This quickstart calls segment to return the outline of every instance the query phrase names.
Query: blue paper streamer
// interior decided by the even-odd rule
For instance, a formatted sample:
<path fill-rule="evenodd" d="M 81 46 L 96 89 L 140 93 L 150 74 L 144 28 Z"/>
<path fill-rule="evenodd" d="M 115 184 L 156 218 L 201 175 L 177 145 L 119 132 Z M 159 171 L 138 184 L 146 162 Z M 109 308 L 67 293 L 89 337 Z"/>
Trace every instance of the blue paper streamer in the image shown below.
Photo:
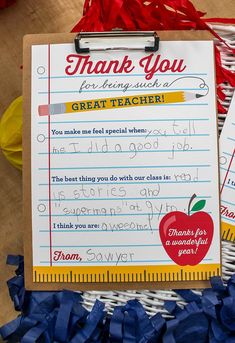
<path fill-rule="evenodd" d="M 220 315 L 221 321 L 224 326 L 231 331 L 235 331 L 235 298 L 234 298 L 231 296 L 230 296 L 223 299 L 223 304 L 220 311 Z"/>
<path fill-rule="evenodd" d="M 219 306 L 220 302 L 217 297 L 215 293 L 210 289 L 208 289 L 203 292 L 203 295 L 201 300 L 202 308 L 205 314 L 211 318 L 216 320 L 217 317 L 216 308 Z"/>
<path fill-rule="evenodd" d="M 124 314 L 122 310 L 122 307 L 118 306 L 116 306 L 113 313 L 110 323 L 110 338 L 112 343 L 118 343 L 122 342 L 122 326 L 124 318 Z"/>
<path fill-rule="evenodd" d="M 185 289 L 179 290 L 181 289 L 178 289 L 174 291 L 177 293 L 184 299 L 188 302 L 195 302 L 200 303 L 201 301 L 201 297 L 193 292 L 193 291 Z"/>
<path fill-rule="evenodd" d="M 14 334 L 20 325 L 22 318 L 22 316 L 20 316 L 18 317 L 7 324 L 1 327 L 0 330 L 1 335 L 3 339 L 4 340 L 9 338 L 7 337 L 9 337 Z"/>
<path fill-rule="evenodd" d="M 187 343 L 191 341 L 195 343 L 235 343 L 235 274 L 228 281 L 226 286 L 218 276 L 211 279 L 211 289 L 205 289 L 200 296 L 189 290 L 175 290 L 187 303 L 185 307 L 180 306 L 174 301 L 166 301 L 164 305 L 166 309 L 174 318 L 166 320 L 158 313 L 152 317 L 148 316 L 142 304 L 136 299 L 130 300 L 122 306 L 116 306 L 112 315 L 108 315 L 104 310 L 104 304 L 98 299 L 90 312 L 83 307 L 81 294 L 66 290 L 58 292 L 46 292 L 26 291 L 24 287 L 24 268 L 23 257 L 10 255 L 7 260 L 8 264 L 17 266 L 14 277 L 7 281 L 10 296 L 16 310 L 21 311 L 21 315 L 9 323 L 0 328 L 2 339 L 10 343 L 31 343 L 35 342 L 42 343 L 160 343 Z"/>
<path fill-rule="evenodd" d="M 70 318 L 73 305 L 73 301 L 72 292 L 64 292 L 63 295 L 57 317 L 55 327 L 55 339 L 62 342 L 66 342 L 67 341 L 68 333 L 68 326 Z"/>
<path fill-rule="evenodd" d="M 127 310 L 124 312 L 123 329 L 123 338 L 122 342 L 125 343 L 136 343 L 138 342 L 136 332 L 137 326 L 138 328 L 137 321 L 137 316 L 135 311 L 130 309 L 131 310 Z"/>
<path fill-rule="evenodd" d="M 79 330 L 78 331 L 71 340 L 70 343 L 83 343 L 87 342 L 89 338 L 93 335 L 97 327 L 97 326 L 104 316 L 104 304 L 97 300 L 96 301 L 90 313 L 87 318 L 87 319 L 83 328 Z"/>
<path fill-rule="evenodd" d="M 163 343 L 176 343 L 175 336 L 174 338 L 174 333 L 179 324 L 179 320 L 175 319 L 172 319 L 166 323 L 166 331 L 163 336 Z"/>
<path fill-rule="evenodd" d="M 48 327 L 46 323 L 39 323 L 38 325 L 30 329 L 23 337 L 21 341 L 21 343 L 32 343 L 36 342 L 39 337 L 46 331 Z M 44 337 L 47 338 L 45 341 L 45 343 L 49 343 L 51 339 L 47 336 Z M 49 338 L 49 342 L 48 340 L 48 337 Z"/>
<path fill-rule="evenodd" d="M 143 343 L 148 342 L 148 340 L 152 337 L 156 336 L 154 327 L 153 326 L 150 319 L 146 313 L 142 305 L 136 300 L 129 300 L 126 305 L 125 307 L 127 310 L 132 309 L 136 314 L 136 338 L 138 342 Z"/>
<path fill-rule="evenodd" d="M 227 284 L 228 292 L 230 296 L 235 297 L 235 274 L 233 275 L 232 275 L 230 279 L 229 279 Z"/>

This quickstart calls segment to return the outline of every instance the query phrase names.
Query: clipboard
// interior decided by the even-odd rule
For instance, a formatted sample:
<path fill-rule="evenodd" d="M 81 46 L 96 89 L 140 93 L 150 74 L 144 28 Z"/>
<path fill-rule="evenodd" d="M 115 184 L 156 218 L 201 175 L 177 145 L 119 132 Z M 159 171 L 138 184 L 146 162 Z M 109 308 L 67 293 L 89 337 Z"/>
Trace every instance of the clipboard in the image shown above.
<path fill-rule="evenodd" d="M 79 51 L 85 47 L 81 45 L 82 38 L 93 38 L 95 42 L 105 38 L 108 43 L 110 41 L 110 37 L 117 34 L 112 32 L 104 35 L 91 33 L 89 34 L 81 34 L 75 37 L 74 34 L 57 34 L 27 35 L 24 39 L 24 68 L 23 91 L 24 99 L 23 110 L 24 114 L 23 127 L 23 162 L 24 167 L 23 178 L 24 200 L 24 214 L 25 232 L 24 236 L 25 264 L 25 276 L 26 288 L 32 290 L 57 290 L 65 288 L 70 289 L 90 290 L 137 289 L 190 288 L 195 287 L 202 288 L 209 287 L 209 277 L 221 275 L 221 268 L 220 257 L 215 264 L 209 266 L 206 264 L 193 268 L 188 265 L 182 266 L 178 265 L 155 272 L 150 275 L 149 271 L 136 264 L 134 268 L 130 266 L 126 274 L 131 275 L 130 278 L 125 276 L 123 270 L 119 273 L 115 265 L 103 267 L 104 273 L 96 273 L 96 267 L 90 267 L 89 271 L 79 279 L 79 271 L 73 272 L 71 267 L 65 268 L 62 274 L 49 270 L 54 267 L 49 264 L 47 271 L 38 272 L 33 264 L 32 227 L 33 218 L 32 211 L 32 160 L 32 143 L 29 138 L 32 137 L 31 128 L 32 98 L 32 81 L 31 74 L 33 69 L 32 62 L 32 46 L 73 43 L 80 54 L 88 54 L 88 50 Z M 198 31 L 168 31 L 160 33 L 160 42 L 155 33 L 118 33 L 118 45 L 111 49 L 106 48 L 112 55 L 112 50 L 123 50 L 123 46 L 120 47 L 120 39 L 127 36 L 140 39 L 140 37 L 152 37 L 147 47 L 147 51 L 153 53 L 161 46 L 161 42 L 168 41 L 178 41 L 182 42 L 193 41 L 211 41 L 211 36 L 208 32 Z M 217 222 L 216 243 L 220 251 L 219 237 L 220 233 L 218 227 L 220 221 L 217 217 Z M 39 115 L 45 115 L 49 118 L 55 112 L 44 113 L 44 110 Z M 219 207 L 217 202 L 215 209 L 216 215 L 219 216 Z M 43 205 L 43 210 L 39 209 L 40 213 L 47 207 Z M 51 240 L 52 226 L 49 230 Z M 121 101 L 126 101 L 126 94 Z M 46 110 L 51 111 L 47 104 Z M 133 50 L 138 50 L 143 48 L 138 47 Z M 123 263 L 126 256 L 122 257 Z M 50 75 L 45 81 L 50 79 Z M 146 45 L 142 46 L 145 50 Z M 39 70 L 39 73 L 44 70 Z"/>

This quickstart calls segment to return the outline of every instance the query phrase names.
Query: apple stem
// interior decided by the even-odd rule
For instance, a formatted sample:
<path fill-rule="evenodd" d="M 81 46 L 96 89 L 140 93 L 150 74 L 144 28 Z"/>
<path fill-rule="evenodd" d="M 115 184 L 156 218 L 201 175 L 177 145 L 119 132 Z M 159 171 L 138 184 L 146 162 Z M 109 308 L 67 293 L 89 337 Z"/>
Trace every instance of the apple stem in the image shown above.
<path fill-rule="evenodd" d="M 188 215 L 190 215 L 190 209 L 192 201 L 196 198 L 196 194 L 194 193 L 191 198 L 189 202 L 188 209 Z"/>

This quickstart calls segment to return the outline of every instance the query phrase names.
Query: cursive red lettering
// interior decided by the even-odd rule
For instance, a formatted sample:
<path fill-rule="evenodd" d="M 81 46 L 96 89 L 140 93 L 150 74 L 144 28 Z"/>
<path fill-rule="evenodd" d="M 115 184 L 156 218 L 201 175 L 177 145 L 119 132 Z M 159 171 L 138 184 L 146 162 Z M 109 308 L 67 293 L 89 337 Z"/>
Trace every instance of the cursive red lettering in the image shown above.
<path fill-rule="evenodd" d="M 183 59 L 177 60 L 175 59 L 172 64 L 171 69 L 172 72 L 182 72 L 186 69 L 186 65 L 182 65 L 184 64 L 184 60 Z"/>
<path fill-rule="evenodd" d="M 53 256 L 53 260 L 56 261 L 63 260 L 67 261 L 70 260 L 81 261 L 82 259 L 80 255 L 81 254 L 75 253 L 69 253 L 65 254 L 62 250 L 58 251 L 54 251 Z"/>
<path fill-rule="evenodd" d="M 223 215 L 229 218 L 235 219 L 235 213 L 231 211 L 230 212 L 227 206 L 225 206 L 221 205 L 221 215 Z"/>
<path fill-rule="evenodd" d="M 98 61 L 91 61 L 89 56 L 85 56 L 72 54 L 67 56 L 66 60 L 69 64 L 65 69 L 66 75 L 73 75 L 77 73 L 82 74 L 86 73 L 89 74 L 93 74 L 126 73 L 130 73 L 134 68 L 131 61 L 128 56 L 124 56 L 122 61 L 115 60 L 109 61 L 102 60 Z"/>
<path fill-rule="evenodd" d="M 145 77 L 148 81 L 149 80 L 153 77 L 156 72 L 165 72 L 169 71 L 174 72 L 181 72 L 185 70 L 186 66 L 183 59 L 177 60 L 179 59 L 173 59 L 175 60 L 171 61 L 168 59 L 161 59 L 161 53 L 156 56 L 154 54 L 150 54 L 139 61 L 139 65 L 143 68 L 146 75 Z"/>
<path fill-rule="evenodd" d="M 81 69 L 83 70 L 86 63 L 87 65 L 89 58 L 89 56 L 84 56 L 72 54 L 69 54 L 66 59 L 69 64 L 65 69 L 66 74 L 69 75 L 73 75 L 77 73 L 81 64 L 82 64 Z M 80 71 L 79 73 L 81 73 Z"/>

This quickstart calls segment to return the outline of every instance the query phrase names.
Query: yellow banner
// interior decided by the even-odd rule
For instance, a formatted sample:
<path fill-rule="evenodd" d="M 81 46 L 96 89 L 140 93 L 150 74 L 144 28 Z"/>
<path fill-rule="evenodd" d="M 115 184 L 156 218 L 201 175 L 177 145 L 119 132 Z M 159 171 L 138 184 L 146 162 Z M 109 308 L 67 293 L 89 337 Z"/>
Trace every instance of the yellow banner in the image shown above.
<path fill-rule="evenodd" d="M 61 266 L 44 267 L 38 266 L 33 267 L 33 282 L 56 282 L 89 283 L 122 282 L 147 282 L 180 281 L 191 281 L 208 280 L 213 276 L 217 276 L 221 275 L 221 271 L 220 264 L 200 264 L 202 265 L 190 266 L 167 265 L 163 266 L 112 266 L 114 267 L 106 266 L 98 267 L 84 266 L 73 266 L 69 267 Z"/>
<path fill-rule="evenodd" d="M 108 98 L 71 102 L 66 103 L 66 113 L 88 111 L 118 108 L 132 107 L 137 106 L 156 105 L 169 103 L 173 103 L 184 102 L 185 100 L 184 92 L 172 92 L 168 93 L 149 94 L 143 95 L 127 96 Z"/>
<path fill-rule="evenodd" d="M 222 239 L 234 242 L 235 240 L 235 226 L 229 223 L 226 223 L 222 221 L 221 224 Z"/>

